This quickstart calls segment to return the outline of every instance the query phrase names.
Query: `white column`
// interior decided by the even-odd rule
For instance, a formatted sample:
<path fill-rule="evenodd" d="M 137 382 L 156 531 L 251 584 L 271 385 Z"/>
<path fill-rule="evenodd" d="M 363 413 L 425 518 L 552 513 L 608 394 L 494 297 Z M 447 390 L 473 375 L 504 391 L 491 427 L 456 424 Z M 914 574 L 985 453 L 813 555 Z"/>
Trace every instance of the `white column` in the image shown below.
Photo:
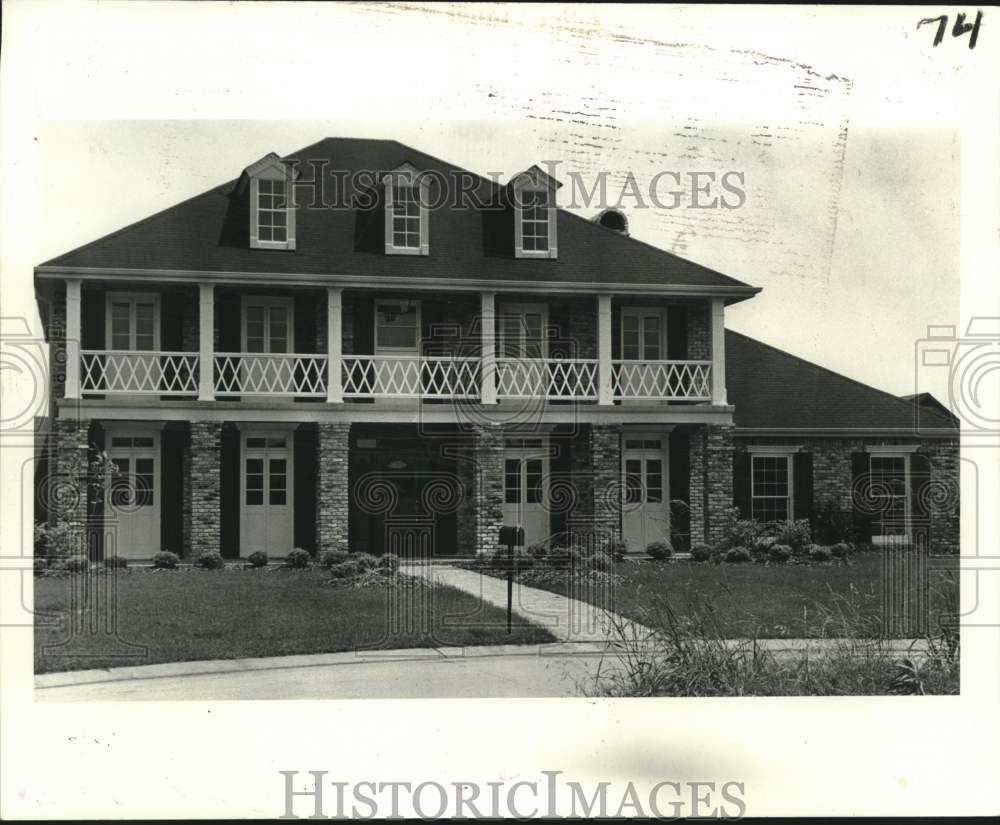
<path fill-rule="evenodd" d="M 66 280 L 66 317 L 65 340 L 66 355 L 65 374 L 65 385 L 64 394 L 66 399 L 79 399 L 80 392 L 81 353 L 80 349 L 81 333 L 81 280 Z"/>
<path fill-rule="evenodd" d="M 327 292 L 327 348 L 328 358 L 327 403 L 343 403 L 342 368 L 342 288 L 328 287 Z"/>
<path fill-rule="evenodd" d="M 215 401 L 214 378 L 214 284 L 199 284 L 199 386 L 198 401 Z"/>
<path fill-rule="evenodd" d="M 611 295 L 598 295 L 598 397 L 598 405 L 613 405 L 612 369 L 612 338 Z"/>
<path fill-rule="evenodd" d="M 481 404 L 497 404 L 497 394 L 495 377 L 496 373 L 495 329 L 495 292 L 481 292 L 481 301 L 480 323 L 481 329 Z"/>
<path fill-rule="evenodd" d="M 717 405 L 727 405 L 725 351 L 725 332 L 724 321 L 725 303 L 723 298 L 712 298 L 711 303 L 712 359 L 712 404 Z"/>

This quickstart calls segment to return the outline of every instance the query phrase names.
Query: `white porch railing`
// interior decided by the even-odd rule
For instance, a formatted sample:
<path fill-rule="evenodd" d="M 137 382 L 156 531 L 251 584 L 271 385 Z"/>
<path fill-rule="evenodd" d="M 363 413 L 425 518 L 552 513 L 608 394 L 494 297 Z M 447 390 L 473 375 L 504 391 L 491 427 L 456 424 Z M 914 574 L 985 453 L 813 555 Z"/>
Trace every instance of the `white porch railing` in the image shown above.
<path fill-rule="evenodd" d="M 181 352 L 107 350 L 86 350 L 81 352 L 81 371 L 80 390 L 84 392 L 113 394 L 197 395 L 199 353 Z"/>
<path fill-rule="evenodd" d="M 214 357 L 215 391 L 216 396 L 247 396 L 252 395 L 310 397 L 326 397 L 326 372 L 327 356 L 323 354 L 231 353 L 216 353 Z"/>
<path fill-rule="evenodd" d="M 531 398 L 593 400 L 598 399 L 598 359 L 522 358 L 499 358 L 497 362 L 497 390 L 499 398 Z"/>
<path fill-rule="evenodd" d="M 343 355 L 343 395 L 347 397 L 368 398 L 390 397 L 401 398 L 436 398 L 445 399 L 478 398 L 480 394 L 480 359 L 446 356 L 347 355 Z"/>
<path fill-rule="evenodd" d="M 619 359 L 612 361 L 612 389 L 614 398 L 624 400 L 690 400 L 707 401 L 712 399 L 711 361 L 632 361 Z"/>

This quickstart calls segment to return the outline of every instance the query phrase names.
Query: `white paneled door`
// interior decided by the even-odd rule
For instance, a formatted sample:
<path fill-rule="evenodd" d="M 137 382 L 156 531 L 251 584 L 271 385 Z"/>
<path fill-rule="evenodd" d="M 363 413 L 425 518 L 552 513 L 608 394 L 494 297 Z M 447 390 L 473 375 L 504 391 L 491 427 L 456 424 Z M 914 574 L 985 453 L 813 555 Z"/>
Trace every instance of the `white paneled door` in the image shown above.
<path fill-rule="evenodd" d="M 241 475 L 240 557 L 245 557 L 254 552 L 261 551 L 273 556 L 285 556 L 293 547 L 293 456 L 291 431 L 247 431 L 242 434 Z"/>
<path fill-rule="evenodd" d="M 669 496 L 667 470 L 667 440 L 665 436 L 653 434 L 641 435 L 625 434 L 622 463 L 625 501 L 623 508 L 623 537 L 631 552 L 643 552 L 650 542 L 670 541 Z"/>
<path fill-rule="evenodd" d="M 541 542 L 550 536 L 550 520 L 545 486 L 548 480 L 549 457 L 546 438 L 530 438 L 510 441 L 505 445 L 503 457 L 504 483 L 504 497 L 503 516 L 505 525 L 521 525 L 525 531 L 525 546 Z"/>
<path fill-rule="evenodd" d="M 107 433 L 106 451 L 114 468 L 106 499 L 108 509 L 106 521 L 109 538 L 105 545 L 105 555 L 117 555 L 130 559 L 148 559 L 160 550 L 160 432 L 152 430 L 112 430 Z"/>

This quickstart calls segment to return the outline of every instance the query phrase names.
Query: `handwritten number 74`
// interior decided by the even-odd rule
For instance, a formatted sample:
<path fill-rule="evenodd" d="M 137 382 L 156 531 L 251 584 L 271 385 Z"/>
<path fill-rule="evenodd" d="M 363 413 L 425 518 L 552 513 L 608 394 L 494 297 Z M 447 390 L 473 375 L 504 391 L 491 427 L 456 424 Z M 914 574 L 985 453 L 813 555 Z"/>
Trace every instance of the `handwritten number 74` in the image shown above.
<path fill-rule="evenodd" d="M 963 13 L 957 14 L 951 36 L 956 38 L 971 33 L 968 46 L 970 50 L 975 48 L 983 15 L 982 11 L 977 10 L 975 22 L 970 24 L 965 22 L 967 16 Z M 917 29 L 926 24 L 938 23 L 938 27 L 932 44 L 935 48 L 942 42 L 948 25 L 948 15 L 942 15 L 938 17 L 921 19 L 917 25 Z"/>

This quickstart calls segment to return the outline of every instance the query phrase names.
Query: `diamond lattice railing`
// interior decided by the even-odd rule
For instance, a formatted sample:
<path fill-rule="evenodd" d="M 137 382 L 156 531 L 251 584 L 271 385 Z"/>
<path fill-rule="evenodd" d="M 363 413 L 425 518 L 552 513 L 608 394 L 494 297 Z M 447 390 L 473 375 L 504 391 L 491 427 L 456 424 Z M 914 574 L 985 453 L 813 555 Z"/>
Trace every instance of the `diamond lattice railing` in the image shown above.
<path fill-rule="evenodd" d="M 480 363 L 478 359 L 447 356 L 424 356 L 346 355 L 343 359 L 343 395 L 355 397 L 378 397 L 475 398 L 480 394 Z"/>
<path fill-rule="evenodd" d="M 219 353 L 214 356 L 216 394 L 221 396 L 232 395 L 274 395 L 304 397 L 326 396 L 326 355 L 259 353 Z"/>
<path fill-rule="evenodd" d="M 103 350 L 87 350 L 81 352 L 81 391 L 108 394 L 190 395 L 198 393 L 198 371 L 199 357 L 198 353 L 145 351 Z"/>
<path fill-rule="evenodd" d="M 711 361 L 637 361 L 615 360 L 612 364 L 612 378 L 613 394 L 616 399 L 701 400 L 711 400 Z"/>
<path fill-rule="evenodd" d="M 497 360 L 497 373 L 498 395 L 502 398 L 530 398 L 594 400 L 598 397 L 597 388 L 598 361 L 594 359 L 524 358 L 502 358 Z"/>

